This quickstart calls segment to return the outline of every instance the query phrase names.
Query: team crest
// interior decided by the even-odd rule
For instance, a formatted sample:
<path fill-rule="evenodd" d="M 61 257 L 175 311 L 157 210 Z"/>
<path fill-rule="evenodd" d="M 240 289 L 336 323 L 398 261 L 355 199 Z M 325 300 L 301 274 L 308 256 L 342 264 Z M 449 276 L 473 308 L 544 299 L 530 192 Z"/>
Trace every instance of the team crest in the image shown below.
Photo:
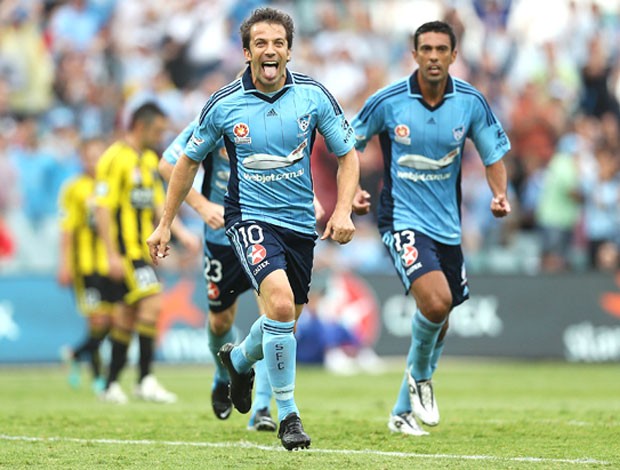
<path fill-rule="evenodd" d="M 267 254 L 265 247 L 259 244 L 255 244 L 247 248 L 246 256 L 251 265 L 255 265 L 259 263 L 264 260 Z"/>
<path fill-rule="evenodd" d="M 251 137 L 248 136 L 250 131 L 248 125 L 244 123 L 236 123 L 233 128 L 233 133 L 235 136 L 234 140 L 236 144 L 251 144 Z"/>
<path fill-rule="evenodd" d="M 393 139 L 397 142 L 406 145 L 411 145 L 410 131 L 409 127 L 404 124 L 398 124 L 394 129 L 395 138 Z"/>
<path fill-rule="evenodd" d="M 414 246 L 408 245 L 403 248 L 401 257 L 403 265 L 406 267 L 412 266 L 418 258 L 418 250 Z"/>
<path fill-rule="evenodd" d="M 463 138 L 465 133 L 465 129 L 463 125 L 453 129 L 452 131 L 455 141 L 460 142 Z"/>
<path fill-rule="evenodd" d="M 307 115 L 302 116 L 297 119 L 297 122 L 299 127 L 302 132 L 303 133 L 307 132 L 308 128 L 309 128 L 311 119 L 311 115 L 309 114 L 305 114 Z"/>
<path fill-rule="evenodd" d="M 220 293 L 219 289 L 215 283 L 211 282 L 209 282 L 208 289 L 208 298 L 211 300 L 215 300 L 219 298 L 220 294 Z"/>

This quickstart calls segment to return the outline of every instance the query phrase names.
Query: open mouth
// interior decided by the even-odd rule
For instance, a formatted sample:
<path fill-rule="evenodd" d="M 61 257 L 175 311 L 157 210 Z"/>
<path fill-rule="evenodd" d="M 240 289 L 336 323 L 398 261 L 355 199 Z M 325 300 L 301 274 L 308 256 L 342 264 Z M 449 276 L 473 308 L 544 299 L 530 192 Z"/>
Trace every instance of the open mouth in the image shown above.
<path fill-rule="evenodd" d="M 278 69 L 278 62 L 274 61 L 267 61 L 262 64 L 263 73 L 265 77 L 266 78 L 270 80 L 276 78 L 277 73 Z"/>

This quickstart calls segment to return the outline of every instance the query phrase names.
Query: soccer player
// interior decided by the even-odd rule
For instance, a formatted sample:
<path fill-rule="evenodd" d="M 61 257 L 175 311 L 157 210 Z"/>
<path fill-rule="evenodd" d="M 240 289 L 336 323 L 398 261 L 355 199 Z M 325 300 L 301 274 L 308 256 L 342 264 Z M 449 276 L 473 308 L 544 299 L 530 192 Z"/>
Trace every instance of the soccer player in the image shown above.
<path fill-rule="evenodd" d="M 66 286 L 73 285 L 78 310 L 88 319 L 88 334 L 84 341 L 70 352 L 71 368 L 69 378 L 70 385 L 77 389 L 81 381 L 79 362 L 82 357 L 89 357 L 93 378 L 93 390 L 98 394 L 105 388 L 105 380 L 102 375 L 99 348 L 101 342 L 109 331 L 111 310 L 114 303 L 120 300 L 118 291 L 108 277 L 108 267 L 107 256 L 103 241 L 98 237 L 94 223 L 94 202 L 95 170 L 97 162 L 106 145 L 99 139 L 89 139 L 80 144 L 80 158 L 84 172 L 64 185 L 59 202 L 61 214 L 61 238 L 59 268 L 57 277 L 59 284 Z"/>
<path fill-rule="evenodd" d="M 214 375 L 211 393 L 212 408 L 217 419 L 226 420 L 233 410 L 229 394 L 230 376 L 216 354 L 224 344 L 236 342 L 233 327 L 237 309 L 237 300 L 239 295 L 252 288 L 237 259 L 224 230 L 224 197 L 230 173 L 230 166 L 223 139 L 220 139 L 214 150 L 202 162 L 204 174 L 200 192 L 190 189 L 185 201 L 204 219 L 204 235 L 205 277 L 209 306 L 207 330 L 209 341 L 209 349 L 212 353 L 216 369 Z M 263 360 L 256 363 L 256 393 L 248 429 L 262 431 L 275 431 L 278 427 L 271 417 L 270 408 L 272 393 Z M 159 171 L 166 181 L 170 180 L 174 166 L 182 154 L 198 122 L 194 120 L 181 132 L 164 152 L 159 164 Z"/>
<path fill-rule="evenodd" d="M 461 247 L 460 194 L 461 157 L 466 137 L 472 139 L 486 168 L 486 178 L 493 195 L 489 207 L 495 217 L 505 217 L 511 210 L 507 195 L 507 176 L 502 158 L 511 146 L 500 124 L 482 94 L 469 84 L 450 75 L 449 68 L 457 56 L 455 33 L 445 22 L 436 21 L 423 24 L 417 29 L 413 38 L 413 57 L 419 66 L 412 74 L 378 91 L 368 99 L 352 122 L 356 135 L 356 148 L 362 152 L 371 136 L 378 134 L 383 152 L 385 173 L 378 214 L 379 231 L 407 293 L 411 293 L 417 305 L 412 321 L 412 340 L 405 373 L 388 425 L 390 431 L 413 435 L 427 434 L 414 418 L 430 426 L 439 424 L 439 413 L 433 389 L 432 376 L 442 351 L 450 310 L 470 297 Z"/>
<path fill-rule="evenodd" d="M 102 400 L 114 403 L 123 404 L 127 402 L 127 397 L 118 382 L 118 377 L 126 362 L 128 346 L 134 331 L 138 333 L 140 354 L 138 383 L 134 391 L 135 396 L 144 400 L 163 403 L 174 403 L 177 399 L 176 395 L 165 389 L 151 373 L 154 351 L 157 321 L 161 308 L 161 286 L 150 260 L 146 238 L 153 230 L 155 218 L 161 215 L 164 198 L 163 183 L 158 173 L 158 156 L 153 149 L 159 145 L 161 136 L 166 129 L 167 120 L 161 109 L 154 103 L 145 103 L 134 111 L 130 120 L 129 129 L 124 138 L 112 144 L 103 155 L 97 164 L 96 203 L 96 219 L 98 232 L 104 241 L 108 255 L 110 278 L 123 284 L 124 292 L 123 300 L 114 314 L 111 332 L 112 352 L 106 389 L 101 396 Z M 181 242 L 189 247 L 198 241 L 182 227 L 175 225 L 175 233 Z"/>
<path fill-rule="evenodd" d="M 359 178 L 359 164 L 354 146 L 354 134 L 338 103 L 322 85 L 305 75 L 290 72 L 285 65 L 290 59 L 294 28 L 292 18 L 273 8 L 258 8 L 243 22 L 240 29 L 244 53 L 248 66 L 242 77 L 214 93 L 203 108 L 196 128 L 172 173 L 163 216 L 158 226 L 147 242 L 154 262 L 168 255 L 171 223 L 190 187 L 201 161 L 215 149 L 223 136 L 230 162 L 231 171 L 225 201 L 225 221 L 226 231 L 241 265 L 255 290 L 259 293 L 265 312 L 252 326 L 250 332 L 238 347 L 228 343 L 220 349 L 219 355 L 231 378 L 230 394 L 233 405 L 243 414 L 251 409 L 254 362 L 264 358 L 278 408 L 279 437 L 286 450 L 310 446 L 310 437 L 305 433 L 294 397 L 296 365 L 296 342 L 293 332 L 295 322 L 308 298 L 316 235 L 310 162 L 310 154 L 316 130 L 324 136 L 329 147 L 338 157 L 338 199 L 321 238 L 346 243 L 351 240 L 355 230 L 351 217 L 352 204 Z"/>

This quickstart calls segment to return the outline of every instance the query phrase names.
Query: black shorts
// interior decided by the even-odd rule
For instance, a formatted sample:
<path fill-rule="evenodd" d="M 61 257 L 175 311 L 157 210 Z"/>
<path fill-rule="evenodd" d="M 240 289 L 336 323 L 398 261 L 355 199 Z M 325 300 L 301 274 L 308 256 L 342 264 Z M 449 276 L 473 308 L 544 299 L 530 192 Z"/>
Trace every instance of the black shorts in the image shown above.
<path fill-rule="evenodd" d="M 124 258 L 123 262 L 125 270 L 125 289 L 124 300 L 127 305 L 133 305 L 137 302 L 142 299 L 161 292 L 162 286 L 152 265 L 141 259 L 132 260 Z"/>
<path fill-rule="evenodd" d="M 276 226 L 265 222 L 253 221 L 244 221 L 236 223 L 227 229 L 226 233 L 230 240 L 242 267 L 255 290 L 260 293 L 260 285 L 267 275 L 278 269 L 283 269 L 286 273 L 293 292 L 296 306 L 307 303 L 313 263 L 314 250 L 316 235 L 311 235 Z"/>
<path fill-rule="evenodd" d="M 396 270 L 408 294 L 413 282 L 423 274 L 433 271 L 442 271 L 446 277 L 452 294 L 453 307 L 459 305 L 469 298 L 469 291 L 463 254 L 460 245 L 447 245 L 436 241 L 422 233 L 410 229 L 392 232 L 386 232 L 382 234 L 382 240 L 390 255 Z"/>
<path fill-rule="evenodd" d="M 113 304 L 122 300 L 125 290 L 124 285 L 113 282 L 110 278 L 96 274 L 83 276 L 77 276 L 74 280 L 74 287 L 78 309 L 85 315 L 90 315 L 94 313 L 110 313 Z"/>
<path fill-rule="evenodd" d="M 248 290 L 252 287 L 244 271 L 241 266 L 233 248 L 228 245 L 222 245 L 206 242 L 204 251 L 205 257 L 204 273 L 209 306 L 211 312 L 216 313 L 223 311 L 231 306 L 241 294 Z"/>
<path fill-rule="evenodd" d="M 112 304 L 117 303 L 122 301 L 124 296 L 126 293 L 126 289 L 123 283 L 117 282 L 106 276 L 101 276 L 101 284 L 102 300 L 107 303 Z"/>

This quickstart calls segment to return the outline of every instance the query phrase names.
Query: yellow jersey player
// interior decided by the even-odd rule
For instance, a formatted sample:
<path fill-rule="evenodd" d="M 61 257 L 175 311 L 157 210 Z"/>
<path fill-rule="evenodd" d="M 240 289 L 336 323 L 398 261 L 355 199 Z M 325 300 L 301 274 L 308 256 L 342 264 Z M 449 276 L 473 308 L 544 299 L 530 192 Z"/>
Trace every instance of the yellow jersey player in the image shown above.
<path fill-rule="evenodd" d="M 118 378 L 126 362 L 128 346 L 134 330 L 139 338 L 139 379 L 134 394 L 139 399 L 163 403 L 174 403 L 177 399 L 176 395 L 163 388 L 151 372 L 154 355 L 157 322 L 161 307 L 161 292 L 162 288 L 150 259 L 146 239 L 154 229 L 154 223 L 161 213 L 164 200 L 164 188 L 158 172 L 158 156 L 153 149 L 159 146 L 161 137 L 166 129 L 167 120 L 162 110 L 155 103 L 146 103 L 135 110 L 130 118 L 129 129 L 124 138 L 112 144 L 98 162 L 96 176 L 96 217 L 98 230 L 105 244 L 109 260 L 110 277 L 123 285 L 124 291 L 123 301 L 114 315 L 110 337 L 112 344 L 111 362 L 105 390 L 101 395 L 102 400 L 122 404 L 127 403 L 127 397 L 118 383 Z M 185 229 L 178 227 L 176 235 L 183 244 L 199 243 Z"/>
<path fill-rule="evenodd" d="M 105 147 L 104 141 L 98 139 L 88 139 L 81 144 L 80 155 L 83 171 L 80 175 L 69 181 L 63 188 L 59 202 L 61 213 L 61 238 L 58 282 L 66 287 L 72 284 L 79 311 L 88 318 L 88 333 L 84 341 L 68 354 L 71 365 L 69 384 L 76 389 L 81 381 L 79 362 L 83 357 L 89 357 L 93 376 L 93 388 L 97 393 L 103 390 L 105 383 L 101 373 L 101 362 L 99 352 L 99 345 L 109 331 L 112 304 L 122 299 L 120 293 L 107 276 L 109 267 L 104 244 L 97 234 L 94 222 L 94 200 L 95 170 L 98 159 Z"/>

